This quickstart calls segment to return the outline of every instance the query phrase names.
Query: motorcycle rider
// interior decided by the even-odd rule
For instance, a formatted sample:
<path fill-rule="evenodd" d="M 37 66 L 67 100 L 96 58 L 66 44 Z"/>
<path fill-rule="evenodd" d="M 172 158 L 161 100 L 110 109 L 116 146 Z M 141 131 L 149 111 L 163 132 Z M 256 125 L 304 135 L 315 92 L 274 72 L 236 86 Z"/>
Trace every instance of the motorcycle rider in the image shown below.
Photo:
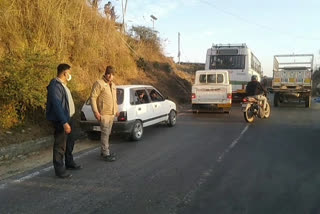
<path fill-rule="evenodd" d="M 261 100 L 263 103 L 263 110 L 267 109 L 266 108 L 267 99 L 265 95 L 264 97 L 264 94 L 267 94 L 267 90 L 263 87 L 257 79 L 257 77 L 256 75 L 252 75 L 251 77 L 251 81 L 249 82 L 248 83 L 246 87 L 246 92 L 247 96 L 251 96 L 257 99 L 257 100 Z"/>

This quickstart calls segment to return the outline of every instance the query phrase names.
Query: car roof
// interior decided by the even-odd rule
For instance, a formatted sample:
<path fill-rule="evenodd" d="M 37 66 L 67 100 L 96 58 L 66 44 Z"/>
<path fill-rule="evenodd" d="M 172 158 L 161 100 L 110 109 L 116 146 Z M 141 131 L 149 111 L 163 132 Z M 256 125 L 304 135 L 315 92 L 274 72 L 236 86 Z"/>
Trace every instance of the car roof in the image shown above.
<path fill-rule="evenodd" d="M 150 85 L 119 85 L 115 87 L 125 89 L 127 88 L 132 89 L 130 88 L 135 88 L 144 87 L 142 88 L 149 87 L 154 87 Z"/>

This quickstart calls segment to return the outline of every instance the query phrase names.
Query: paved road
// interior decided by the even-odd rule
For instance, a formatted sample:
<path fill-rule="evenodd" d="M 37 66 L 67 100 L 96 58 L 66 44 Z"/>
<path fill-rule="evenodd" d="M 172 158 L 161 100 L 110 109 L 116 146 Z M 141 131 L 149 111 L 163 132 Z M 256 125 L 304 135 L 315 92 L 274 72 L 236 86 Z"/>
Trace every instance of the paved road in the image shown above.
<path fill-rule="evenodd" d="M 277 109 L 273 108 L 271 118 L 267 120 L 258 120 L 252 125 L 246 125 L 238 106 L 233 109 L 231 114 L 196 114 L 184 113 L 179 116 L 177 125 L 171 129 L 163 125 L 146 128 L 143 140 L 137 143 L 128 142 L 118 137 L 113 137 L 113 149 L 118 155 L 118 160 L 110 164 L 99 159 L 99 149 L 87 151 L 79 155 L 78 161 L 85 166 L 83 170 L 73 172 L 72 179 L 64 180 L 55 178 L 53 170 L 47 165 L 13 178 L 0 182 L 0 213 L 153 213 L 254 213 L 320 213 L 320 158 L 320 140 L 320 103 L 309 109 L 287 105 Z"/>

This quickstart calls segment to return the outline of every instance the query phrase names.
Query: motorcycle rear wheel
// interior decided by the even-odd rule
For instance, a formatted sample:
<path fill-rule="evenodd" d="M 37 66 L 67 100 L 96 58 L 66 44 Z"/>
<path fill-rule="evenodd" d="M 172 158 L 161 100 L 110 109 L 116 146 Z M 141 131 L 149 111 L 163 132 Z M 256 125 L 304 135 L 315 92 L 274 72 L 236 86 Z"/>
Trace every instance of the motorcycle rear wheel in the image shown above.
<path fill-rule="evenodd" d="M 248 110 L 244 112 L 244 118 L 246 122 L 250 123 L 254 122 L 254 115 L 248 108 Z"/>

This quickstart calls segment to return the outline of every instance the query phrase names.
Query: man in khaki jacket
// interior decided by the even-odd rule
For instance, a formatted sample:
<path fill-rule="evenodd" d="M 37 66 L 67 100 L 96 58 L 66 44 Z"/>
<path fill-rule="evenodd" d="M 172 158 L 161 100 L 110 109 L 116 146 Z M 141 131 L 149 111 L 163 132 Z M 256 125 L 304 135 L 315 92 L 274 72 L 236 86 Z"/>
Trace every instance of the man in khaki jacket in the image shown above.
<path fill-rule="evenodd" d="M 117 101 L 115 84 L 113 82 L 114 68 L 111 66 L 107 66 L 106 71 L 102 79 L 95 82 L 92 88 L 91 97 L 90 96 L 91 102 L 91 106 L 94 114 L 97 120 L 100 121 L 101 133 L 101 155 L 105 160 L 110 161 L 115 161 L 115 155 L 111 154 L 109 148 L 109 136 L 111 132 L 113 121 L 115 116 L 119 116 Z"/>

